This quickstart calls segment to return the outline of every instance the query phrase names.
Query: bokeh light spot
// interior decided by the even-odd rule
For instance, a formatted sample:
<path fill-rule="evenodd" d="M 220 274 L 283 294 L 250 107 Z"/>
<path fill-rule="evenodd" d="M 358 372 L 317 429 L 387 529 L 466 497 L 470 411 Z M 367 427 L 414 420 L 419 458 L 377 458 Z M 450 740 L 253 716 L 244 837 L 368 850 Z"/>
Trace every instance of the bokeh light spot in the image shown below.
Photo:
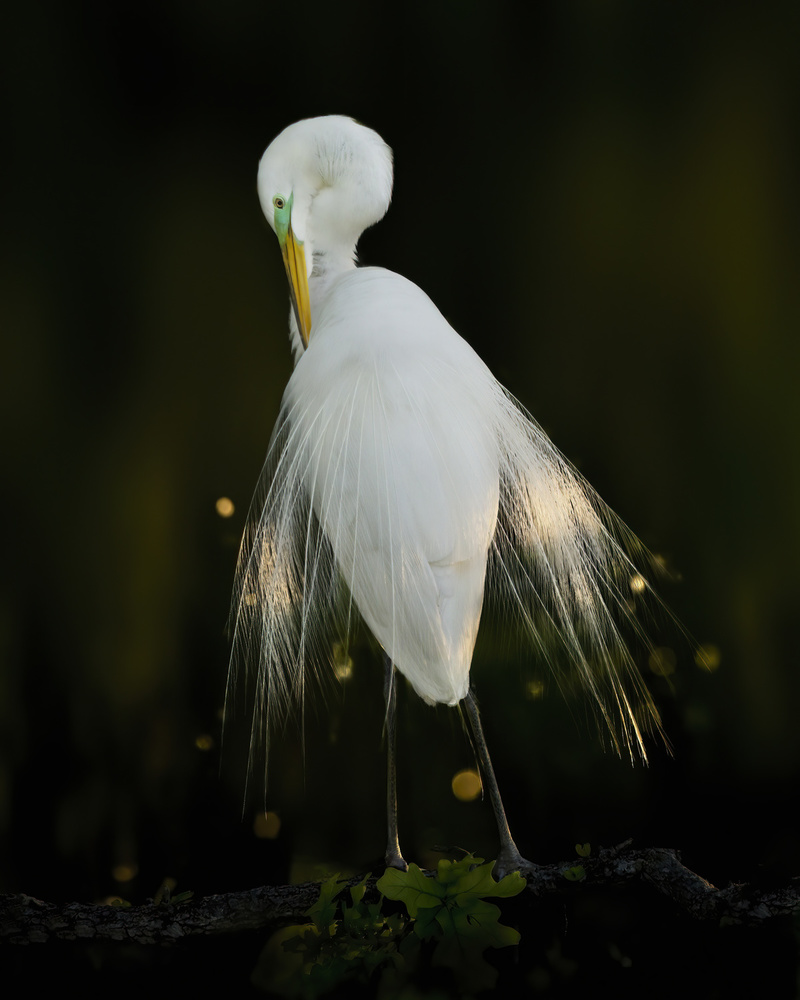
<path fill-rule="evenodd" d="M 639 574 L 634 574 L 630 580 L 630 590 L 635 594 L 643 593 L 647 586 L 646 581 L 643 576 Z"/>
<path fill-rule="evenodd" d="M 454 796 L 461 801 L 472 801 L 476 799 L 481 795 L 482 785 L 479 774 L 473 769 L 465 769 L 456 773 L 452 780 L 451 785 Z"/>
<path fill-rule="evenodd" d="M 671 675 L 675 672 L 677 664 L 677 658 L 674 650 L 668 647 L 656 647 L 650 654 L 648 661 L 649 668 L 654 674 L 666 677 Z"/>
<path fill-rule="evenodd" d="M 353 661 L 349 654 L 346 646 L 342 643 L 335 643 L 333 649 L 333 660 L 334 672 L 338 680 L 342 682 L 349 680 L 352 676 L 353 670 Z"/>
<path fill-rule="evenodd" d="M 695 662 L 697 666 L 710 672 L 714 672 L 719 668 L 721 660 L 721 651 L 716 645 L 708 643 L 700 646 L 695 655 Z"/>
<path fill-rule="evenodd" d="M 539 699 L 543 697 L 545 692 L 545 686 L 543 681 L 539 680 L 532 680 L 527 683 L 525 688 L 526 696 L 530 699 Z"/>
<path fill-rule="evenodd" d="M 235 511 L 235 507 L 232 501 L 227 497 L 221 497 L 216 501 L 215 508 L 217 513 L 220 517 L 227 518 L 232 516 Z"/>
<path fill-rule="evenodd" d="M 255 815 L 253 826 L 254 835 L 258 838 L 263 839 L 277 839 L 281 825 L 280 817 L 273 811 L 264 813 L 260 812 Z"/>
<path fill-rule="evenodd" d="M 138 873 L 138 866 L 132 862 L 116 864 L 112 869 L 112 876 L 115 881 L 125 883 L 133 880 Z"/>

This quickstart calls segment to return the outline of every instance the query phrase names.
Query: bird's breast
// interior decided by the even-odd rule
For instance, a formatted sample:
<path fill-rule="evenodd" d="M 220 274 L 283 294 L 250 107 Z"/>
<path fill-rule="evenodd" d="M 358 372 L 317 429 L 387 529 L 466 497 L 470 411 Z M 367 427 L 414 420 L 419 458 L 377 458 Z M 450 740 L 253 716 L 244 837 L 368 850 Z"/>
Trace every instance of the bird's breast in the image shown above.
<path fill-rule="evenodd" d="M 499 451 L 491 413 L 486 413 L 490 372 L 417 287 L 388 271 L 366 269 L 350 273 L 331 289 L 315 315 L 309 348 L 299 361 L 288 386 L 284 406 L 292 426 L 293 447 L 301 451 L 305 485 L 344 576 L 368 625 L 425 698 L 452 702 L 462 696 L 480 614 L 488 550 L 496 524 L 499 490 Z M 439 665 L 437 683 L 426 688 L 419 679 L 423 662 Z"/>
<path fill-rule="evenodd" d="M 413 543 L 430 562 L 471 558 L 488 548 L 496 517 L 498 489 L 498 449 L 486 395 L 478 385 L 494 380 L 485 365 L 451 327 L 424 293 L 409 281 L 382 269 L 366 268 L 349 272 L 329 290 L 315 317 L 311 343 L 298 364 L 286 393 L 314 448 L 309 457 L 312 494 L 319 509 L 335 507 L 341 517 L 359 517 L 360 537 L 377 541 L 392 527 L 401 527 L 407 544 Z"/>

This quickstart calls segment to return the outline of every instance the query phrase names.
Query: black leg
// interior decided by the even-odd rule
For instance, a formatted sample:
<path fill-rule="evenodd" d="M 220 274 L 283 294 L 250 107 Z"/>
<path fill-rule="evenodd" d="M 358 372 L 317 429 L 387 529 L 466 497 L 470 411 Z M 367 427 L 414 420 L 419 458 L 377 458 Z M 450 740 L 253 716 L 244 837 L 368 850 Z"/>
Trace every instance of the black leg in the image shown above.
<path fill-rule="evenodd" d="M 387 803 L 388 835 L 385 862 L 387 866 L 406 871 L 408 867 L 400 851 L 398 835 L 396 764 L 395 758 L 396 748 L 396 680 L 394 667 L 390 658 L 384 652 L 385 679 L 384 688 L 386 707 L 386 734 L 388 754 L 387 789 Z"/>
<path fill-rule="evenodd" d="M 463 701 L 465 706 L 484 783 L 488 790 L 497 825 L 500 842 L 500 850 L 495 867 L 495 871 L 499 877 L 513 871 L 533 870 L 536 866 L 521 856 L 511 835 L 482 727 L 477 705 L 471 690 Z"/>

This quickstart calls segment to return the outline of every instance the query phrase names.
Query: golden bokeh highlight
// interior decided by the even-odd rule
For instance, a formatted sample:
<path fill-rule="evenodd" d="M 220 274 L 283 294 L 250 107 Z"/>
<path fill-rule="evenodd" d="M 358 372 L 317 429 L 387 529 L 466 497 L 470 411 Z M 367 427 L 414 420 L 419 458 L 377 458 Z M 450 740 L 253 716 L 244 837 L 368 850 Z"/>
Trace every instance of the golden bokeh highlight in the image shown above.
<path fill-rule="evenodd" d="M 476 800 L 481 794 L 482 790 L 482 783 L 478 772 L 473 769 L 465 769 L 456 773 L 452 779 L 451 786 L 454 796 L 461 801 L 467 802 Z"/>
<path fill-rule="evenodd" d="M 668 677 L 675 673 L 677 665 L 677 657 L 673 649 L 666 647 L 658 647 L 652 650 L 648 659 L 648 665 L 651 672 L 659 676 Z"/>
<path fill-rule="evenodd" d="M 235 507 L 232 501 L 227 497 L 222 496 L 216 501 L 215 508 L 217 513 L 220 517 L 227 518 L 232 516 L 235 511 Z"/>
<path fill-rule="evenodd" d="M 544 697 L 545 689 L 544 681 L 539 680 L 532 680 L 526 683 L 525 689 L 526 697 L 535 700 Z"/>
<path fill-rule="evenodd" d="M 643 593 L 647 587 L 646 581 L 642 575 L 637 573 L 632 576 L 629 583 L 630 589 L 635 594 Z"/>
<path fill-rule="evenodd" d="M 253 832 L 256 837 L 260 839 L 275 839 L 278 837 L 281 825 L 280 817 L 274 811 L 265 813 L 261 812 L 255 815 L 253 825 Z"/>
<path fill-rule="evenodd" d="M 335 675 L 340 682 L 344 682 L 350 679 L 353 673 L 353 661 L 348 652 L 347 646 L 342 643 L 335 643 L 333 649 L 333 663 Z"/>
<path fill-rule="evenodd" d="M 199 734 L 195 740 L 195 745 L 197 749 L 204 751 L 210 751 L 214 746 L 214 738 L 208 734 Z"/>
<path fill-rule="evenodd" d="M 132 862 L 116 864 L 112 869 L 112 876 L 115 881 L 125 883 L 133 880 L 138 873 L 138 865 Z"/>
<path fill-rule="evenodd" d="M 719 668 L 721 660 L 721 651 L 715 644 L 703 644 L 697 650 L 695 656 L 695 662 L 697 666 L 710 672 L 714 672 Z"/>

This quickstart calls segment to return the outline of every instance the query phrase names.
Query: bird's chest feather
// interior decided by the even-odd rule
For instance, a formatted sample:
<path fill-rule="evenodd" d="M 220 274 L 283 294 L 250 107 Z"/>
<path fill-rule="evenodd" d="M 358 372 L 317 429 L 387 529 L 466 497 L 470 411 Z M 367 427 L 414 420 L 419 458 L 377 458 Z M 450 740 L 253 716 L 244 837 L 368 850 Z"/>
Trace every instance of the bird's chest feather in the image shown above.
<path fill-rule="evenodd" d="M 411 548 L 428 562 L 458 561 L 488 547 L 496 518 L 498 487 L 498 455 L 490 420 L 475 402 L 469 365 L 469 349 L 451 332 L 440 316 L 408 315 L 412 310 L 387 309 L 337 316 L 318 328 L 292 376 L 285 398 L 299 446 L 305 449 L 306 488 L 334 546 L 366 546 L 381 550 Z"/>

